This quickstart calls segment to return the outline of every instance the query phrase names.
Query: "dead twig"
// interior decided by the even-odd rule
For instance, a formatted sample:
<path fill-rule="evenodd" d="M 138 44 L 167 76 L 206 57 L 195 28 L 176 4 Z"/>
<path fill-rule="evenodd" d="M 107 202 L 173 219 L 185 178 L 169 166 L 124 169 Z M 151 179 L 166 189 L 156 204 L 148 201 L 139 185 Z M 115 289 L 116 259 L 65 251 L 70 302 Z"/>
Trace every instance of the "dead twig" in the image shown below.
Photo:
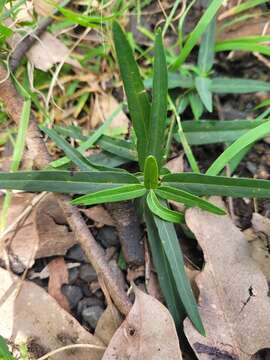
<path fill-rule="evenodd" d="M 57 195 L 57 199 L 61 208 L 62 208 L 69 224 L 71 228 L 74 232 L 80 245 L 84 251 L 87 257 L 95 269 L 98 275 L 102 277 L 108 289 L 115 304 L 121 313 L 126 315 L 129 311 L 131 307 L 131 303 L 123 288 L 120 288 L 119 284 L 106 260 L 105 254 L 102 248 L 95 240 L 76 207 L 71 206 L 69 202 L 70 198 L 67 196 Z M 28 148 L 32 155 L 35 166 L 39 169 L 47 167 L 51 159 L 32 112 L 31 116 L 26 142 Z M 10 79 L 8 79 L 0 84 L 0 99 L 4 104 L 7 112 L 17 125 L 20 120 L 20 116 L 23 103 L 23 99 L 17 92 L 13 84 Z M 8 72 L 0 65 L 0 79 L 4 79 Z"/>

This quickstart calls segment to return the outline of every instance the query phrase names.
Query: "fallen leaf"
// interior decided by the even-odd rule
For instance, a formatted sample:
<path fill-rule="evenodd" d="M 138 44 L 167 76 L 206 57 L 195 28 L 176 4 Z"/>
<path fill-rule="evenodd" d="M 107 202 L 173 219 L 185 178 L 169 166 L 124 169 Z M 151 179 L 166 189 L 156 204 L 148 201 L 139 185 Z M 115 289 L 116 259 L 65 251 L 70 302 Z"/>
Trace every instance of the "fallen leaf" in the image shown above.
<path fill-rule="evenodd" d="M 126 359 L 161 360 L 167 359 L 174 360 L 178 360 L 182 359 L 177 334 L 173 320 L 169 312 L 165 306 L 152 297 L 135 288 L 135 302 L 127 317 L 114 335 L 103 357 L 103 360 L 116 359 L 122 360 Z"/>
<path fill-rule="evenodd" d="M 65 261 L 63 257 L 52 259 L 48 265 L 49 275 L 48 289 L 48 293 L 52 296 L 63 309 L 69 312 L 70 312 L 70 309 L 68 301 L 66 297 L 62 292 L 61 289 L 63 285 L 68 283 L 69 279 L 69 277 L 67 267 Z"/>
<path fill-rule="evenodd" d="M 172 159 L 167 162 L 165 167 L 171 171 L 172 173 L 183 172 L 184 170 L 184 153 L 183 151 L 180 155 Z"/>
<path fill-rule="evenodd" d="M 54 355 L 53 360 L 60 360 L 64 359 L 71 360 L 101 360 L 103 351 L 94 347 L 103 347 L 104 345 L 99 339 L 88 332 L 68 313 L 62 309 L 52 297 L 46 293 L 43 289 L 31 282 L 25 281 L 21 283 L 19 278 L 15 276 L 11 277 L 9 272 L 0 268 L 0 276 L 1 280 L 0 287 L 0 335 L 7 339 L 11 340 L 18 345 L 25 343 L 32 349 L 36 349 L 35 357 L 38 357 L 52 350 L 54 350 L 66 345 L 80 343 L 93 345 L 93 349 L 75 349 Z M 20 282 L 20 292 L 15 290 Z"/>
<path fill-rule="evenodd" d="M 112 218 L 108 212 L 103 206 L 99 205 L 89 208 L 85 209 L 80 209 L 80 211 L 84 213 L 87 217 L 94 221 L 97 227 L 102 227 L 105 225 L 111 226 L 115 226 L 115 224 Z"/>
<path fill-rule="evenodd" d="M 96 95 L 96 100 L 94 104 L 94 107 L 91 119 L 91 128 L 95 128 L 104 122 L 104 120 L 111 116 L 114 111 L 118 108 L 119 104 L 115 98 L 111 95 L 103 93 L 101 96 Z M 123 111 L 120 111 L 114 118 L 108 128 L 104 133 L 108 135 L 123 134 L 127 134 L 129 127 L 129 121 L 127 117 Z"/>
<path fill-rule="evenodd" d="M 11 261 L 16 261 L 20 266 L 22 271 L 26 268 L 30 268 L 33 264 L 35 258 L 39 258 L 58 255 L 64 255 L 68 249 L 76 243 L 74 233 L 70 231 L 66 223 L 63 213 L 56 200 L 52 194 L 48 194 L 39 202 L 26 219 L 26 220 L 6 235 L 3 240 L 9 243 L 9 253 L 12 259 Z M 34 199 L 35 195 L 27 193 L 18 193 L 13 195 L 8 215 L 7 226 L 11 225 L 14 221 Z M 2 206 L 3 198 L 0 198 L 0 207 Z"/>
<path fill-rule="evenodd" d="M 33 0 L 33 4 L 35 11 L 38 15 L 45 16 L 51 16 L 53 13 L 55 9 L 55 5 L 51 4 L 49 1 L 45 0 Z M 54 3 L 58 3 L 61 1 L 59 0 L 54 0 Z"/>
<path fill-rule="evenodd" d="M 265 276 L 270 283 L 270 219 L 263 216 L 255 212 L 252 217 L 252 228 L 248 229 L 250 234 L 248 239 L 251 253 L 252 257 L 256 262 Z M 247 233 L 245 230 L 245 236 Z"/>
<path fill-rule="evenodd" d="M 95 330 L 95 336 L 102 340 L 104 344 L 109 345 L 110 341 L 114 334 L 121 324 L 122 320 L 122 316 L 113 304 L 111 301 L 102 314 L 97 324 L 97 326 Z"/>
<path fill-rule="evenodd" d="M 251 257 L 248 244 L 243 234 L 233 223 L 229 216 L 217 216 L 196 208 L 188 210 L 186 214 L 187 225 L 196 237 L 203 251 L 206 263 L 203 270 L 196 279 L 200 292 L 199 309 L 207 336 L 203 337 L 197 332 L 189 320 L 185 320 L 184 327 L 186 335 L 192 347 L 200 360 L 209 360 L 215 358 L 223 359 L 242 360 L 250 359 L 258 350 L 270 347 L 270 336 L 269 332 L 270 322 L 270 312 L 267 282 L 263 274 Z M 211 199 L 219 206 L 225 206 L 220 199 L 215 198 Z"/>
<path fill-rule="evenodd" d="M 37 258 L 59 255 L 65 255 L 66 251 L 76 243 L 76 239 L 74 233 L 69 230 L 66 219 L 65 218 L 63 212 L 53 194 L 48 194 L 37 206 L 35 210 L 34 217 L 34 221 L 38 235 L 39 239 L 39 245 L 36 257 Z"/>

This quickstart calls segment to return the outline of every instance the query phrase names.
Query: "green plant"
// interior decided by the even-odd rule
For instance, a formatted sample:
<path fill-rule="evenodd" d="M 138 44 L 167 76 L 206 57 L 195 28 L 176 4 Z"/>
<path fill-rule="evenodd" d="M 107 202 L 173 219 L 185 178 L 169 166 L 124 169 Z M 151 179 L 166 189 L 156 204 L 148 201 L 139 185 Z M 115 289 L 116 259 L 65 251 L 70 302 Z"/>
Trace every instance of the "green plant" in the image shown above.
<path fill-rule="evenodd" d="M 129 111 L 135 133 L 137 154 L 133 154 L 132 161 L 138 157 L 139 173 L 130 173 L 126 170 L 97 165 L 82 154 L 83 147 L 75 149 L 53 129 L 42 128 L 44 132 L 64 151 L 68 159 L 78 166 L 81 171 L 68 171 L 47 169 L 39 171 L 0 173 L 1 188 L 10 189 L 18 189 L 28 191 L 46 191 L 66 193 L 83 194 L 71 201 L 75 205 L 91 205 L 101 203 L 135 199 L 140 202 L 148 233 L 148 238 L 154 262 L 165 299 L 177 325 L 181 324 L 183 317 L 187 314 L 200 333 L 204 334 L 204 330 L 190 285 L 185 273 L 182 253 L 173 223 L 178 223 L 184 221 L 184 214 L 171 209 L 168 200 L 184 203 L 188 207 L 196 206 L 218 215 L 226 214 L 223 210 L 199 196 L 217 195 L 239 197 L 270 197 L 270 181 L 260 180 L 231 178 L 216 176 L 225 165 L 230 160 L 252 142 L 270 132 L 269 123 L 264 123 L 259 126 L 260 130 L 257 136 L 253 129 L 246 133 L 238 141 L 237 145 L 233 144 L 211 166 L 210 175 L 191 173 L 181 173 L 171 174 L 164 166 L 166 162 L 166 154 L 167 80 L 167 68 L 160 29 L 156 33 L 154 50 L 155 54 L 152 98 L 151 102 L 145 89 L 131 49 L 126 37 L 118 23 L 114 22 L 113 27 L 114 44 L 127 98 Z"/>
<path fill-rule="evenodd" d="M 0 335 L 0 360 L 14 360 L 14 358 L 10 352 L 6 343 L 5 339 Z"/>

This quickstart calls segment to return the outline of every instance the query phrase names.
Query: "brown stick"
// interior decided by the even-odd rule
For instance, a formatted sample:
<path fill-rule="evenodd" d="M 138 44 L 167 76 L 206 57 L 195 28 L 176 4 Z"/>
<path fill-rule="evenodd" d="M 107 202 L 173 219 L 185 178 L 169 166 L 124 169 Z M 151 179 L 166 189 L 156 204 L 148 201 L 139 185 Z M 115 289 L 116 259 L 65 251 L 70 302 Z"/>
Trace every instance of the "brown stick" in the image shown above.
<path fill-rule="evenodd" d="M 101 276 L 107 287 L 115 304 L 121 313 L 125 315 L 128 313 L 131 307 L 131 303 L 126 294 L 123 288 L 120 287 L 117 279 L 113 277 L 113 272 L 106 260 L 104 252 L 100 245 L 95 240 L 77 208 L 70 205 L 70 198 L 62 195 L 57 195 L 58 202 L 64 213 L 71 228 L 74 232 L 80 245 L 99 276 Z M 31 114 L 29 129 L 27 135 L 26 144 L 32 155 L 35 166 L 39 169 L 41 169 L 47 166 L 51 160 L 45 144 L 36 122 L 33 114 Z M 12 82 L 8 79 L 0 84 L 0 100 L 2 100 L 9 115 L 18 125 L 23 104 L 23 99 L 17 92 Z M 6 78 L 7 74 L 6 70 L 0 65 L 0 80 Z"/>

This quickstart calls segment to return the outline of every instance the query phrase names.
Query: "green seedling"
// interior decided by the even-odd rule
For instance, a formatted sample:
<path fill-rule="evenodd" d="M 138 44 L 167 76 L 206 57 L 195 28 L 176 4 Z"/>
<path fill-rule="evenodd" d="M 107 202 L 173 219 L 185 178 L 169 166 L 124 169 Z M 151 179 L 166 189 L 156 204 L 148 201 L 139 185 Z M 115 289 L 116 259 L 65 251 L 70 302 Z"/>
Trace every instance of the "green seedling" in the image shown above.
<path fill-rule="evenodd" d="M 249 130 L 225 151 L 211 166 L 207 175 L 195 173 L 171 173 L 165 168 L 167 135 L 166 129 L 167 107 L 167 67 L 160 29 L 155 34 L 153 87 L 151 101 L 145 88 L 131 48 L 125 34 L 118 23 L 113 22 L 113 35 L 116 53 L 124 86 L 136 141 L 136 151 L 128 161 L 138 161 L 139 172 L 135 173 L 111 167 L 99 166 L 84 156 L 81 150 L 75 149 L 53 129 L 42 129 L 65 152 L 66 158 L 78 167 L 80 171 L 68 171 L 47 169 L 39 171 L 0 173 L 0 186 L 4 189 L 17 189 L 27 191 L 46 191 L 75 194 L 72 205 L 88 205 L 127 200 L 139 201 L 142 208 L 148 234 L 148 239 L 159 280 L 167 305 L 179 327 L 186 314 L 200 333 L 204 335 L 204 330 L 190 284 L 185 273 L 183 257 L 174 225 L 174 223 L 184 222 L 184 214 L 171 209 L 168 200 L 179 202 L 188 207 L 198 207 L 219 217 L 227 213 L 201 196 L 218 195 L 222 196 L 270 198 L 270 181 L 217 176 L 228 161 L 232 160 L 235 156 L 256 139 L 270 132 L 269 123 L 259 124 L 257 136 L 254 129 Z M 100 141 L 108 139 L 101 136 Z M 111 143 L 111 147 L 118 145 Z"/>

